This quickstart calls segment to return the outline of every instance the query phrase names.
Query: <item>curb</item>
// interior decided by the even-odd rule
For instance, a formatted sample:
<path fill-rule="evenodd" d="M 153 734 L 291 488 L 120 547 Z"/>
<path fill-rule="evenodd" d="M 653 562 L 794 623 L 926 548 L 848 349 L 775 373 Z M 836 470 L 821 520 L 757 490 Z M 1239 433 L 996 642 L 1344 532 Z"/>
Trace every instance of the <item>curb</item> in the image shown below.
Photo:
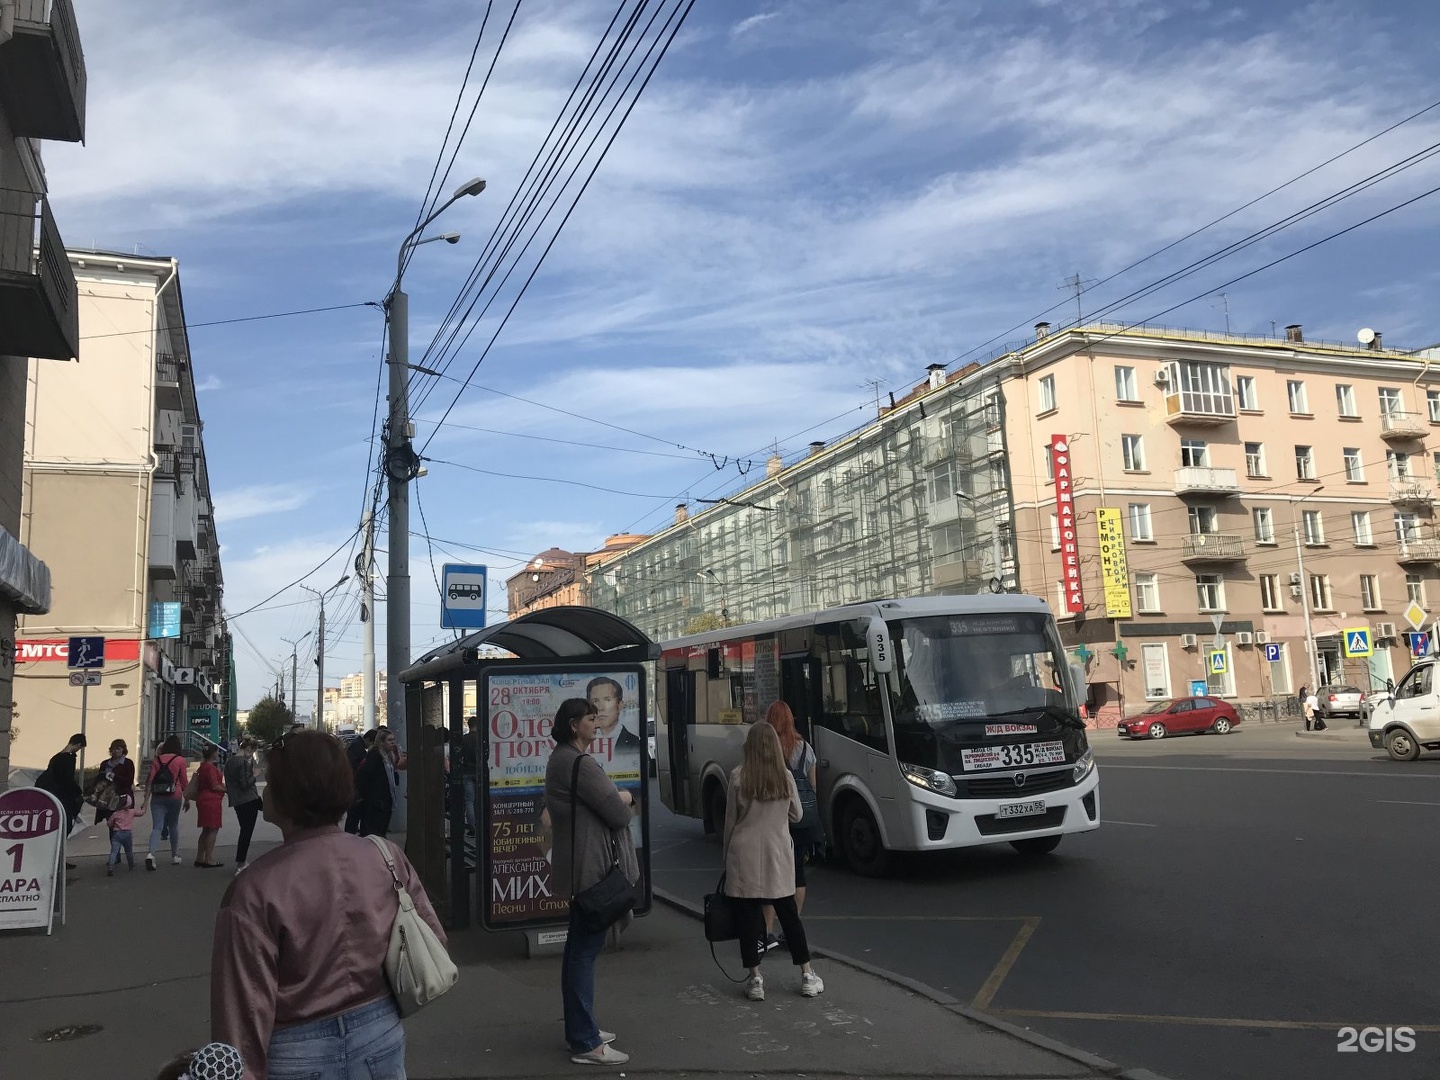
<path fill-rule="evenodd" d="M 1318 732 L 1312 731 L 1299 731 L 1295 732 L 1296 737 L 1310 740 L 1353 743 L 1362 743 L 1369 746 L 1367 729 L 1356 727 L 1331 732 L 1327 730 Z"/>
<path fill-rule="evenodd" d="M 1072 1061 L 1092 1070 L 1123 1080 L 1168 1080 L 1145 1068 L 1126 1069 L 1109 1060 L 965 1005 L 951 995 L 912 978 L 826 948 L 815 947 L 812 951 L 819 956 L 901 987 L 976 1023 Z M 669 907 L 698 919 L 703 919 L 703 910 L 700 906 L 652 885 L 652 896 Z"/>

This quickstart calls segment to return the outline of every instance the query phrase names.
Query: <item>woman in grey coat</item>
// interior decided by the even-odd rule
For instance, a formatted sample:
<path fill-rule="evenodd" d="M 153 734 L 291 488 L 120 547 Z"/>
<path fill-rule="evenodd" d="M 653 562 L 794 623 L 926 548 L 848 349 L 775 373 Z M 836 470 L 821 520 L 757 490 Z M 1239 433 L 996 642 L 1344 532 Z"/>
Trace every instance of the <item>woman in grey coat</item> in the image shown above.
<path fill-rule="evenodd" d="M 794 847 L 789 830 L 790 823 L 802 820 L 803 812 L 794 778 L 787 769 L 777 731 L 766 722 L 753 723 L 744 742 L 742 763 L 731 772 L 724 833 L 726 895 L 736 899 L 735 910 L 742 961 L 750 970 L 745 993 L 751 1001 L 764 1001 L 765 992 L 759 964 L 766 946 L 764 904 L 772 906 L 782 928 L 794 964 L 802 968 L 800 994 L 811 998 L 823 992 L 824 983 L 812 968 L 806 937 L 796 904 Z"/>
<path fill-rule="evenodd" d="M 634 800 L 630 792 L 617 788 L 598 761 L 586 752 L 595 735 L 598 717 L 595 708 L 584 698 L 564 700 L 554 719 L 552 737 L 556 744 L 548 763 L 545 785 L 545 803 L 553 827 L 552 891 L 555 896 L 572 896 L 596 884 L 609 872 L 613 852 L 618 855 L 620 868 L 632 883 L 638 880 L 638 866 L 629 830 Z M 580 926 L 572 909 L 562 965 L 562 996 L 564 1011 L 565 1037 L 576 1064 L 622 1065 L 630 1057 L 610 1045 L 616 1036 L 599 1028 L 594 1016 L 595 963 L 608 931 L 587 931 Z"/>
<path fill-rule="evenodd" d="M 239 821 L 240 833 L 236 851 L 236 875 L 246 868 L 250 843 L 262 805 L 261 795 L 258 791 L 254 755 L 258 744 L 252 738 L 245 738 L 240 741 L 237 751 L 231 754 L 224 765 L 224 780 L 229 802 Z"/>

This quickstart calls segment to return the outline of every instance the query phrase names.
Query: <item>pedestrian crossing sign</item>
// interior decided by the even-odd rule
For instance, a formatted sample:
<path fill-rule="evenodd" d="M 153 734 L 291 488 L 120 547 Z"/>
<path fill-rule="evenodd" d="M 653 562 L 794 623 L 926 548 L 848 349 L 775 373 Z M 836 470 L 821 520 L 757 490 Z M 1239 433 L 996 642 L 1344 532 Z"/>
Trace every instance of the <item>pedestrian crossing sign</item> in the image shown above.
<path fill-rule="evenodd" d="M 1372 655 L 1373 651 L 1369 627 L 1353 627 L 1344 629 L 1344 654 L 1347 658 L 1368 657 Z"/>
<path fill-rule="evenodd" d="M 1208 653 L 1208 669 L 1210 675 L 1223 675 L 1228 673 L 1228 657 L 1226 651 L 1222 650 L 1213 650 Z"/>

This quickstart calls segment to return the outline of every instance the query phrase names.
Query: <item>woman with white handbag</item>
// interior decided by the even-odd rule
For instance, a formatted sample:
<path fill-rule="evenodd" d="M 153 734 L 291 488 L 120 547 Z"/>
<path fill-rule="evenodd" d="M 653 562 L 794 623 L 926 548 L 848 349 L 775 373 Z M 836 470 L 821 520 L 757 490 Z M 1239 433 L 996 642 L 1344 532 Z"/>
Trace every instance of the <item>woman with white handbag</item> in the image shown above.
<path fill-rule="evenodd" d="M 236 1046 L 244 1057 L 246 1080 L 288 1080 L 317 1076 L 347 1080 L 404 1080 L 405 1037 L 401 1017 L 450 987 L 456 972 L 444 950 L 445 935 L 415 871 L 402 852 L 387 840 L 345 834 L 339 825 L 354 801 L 353 772 L 338 738 L 305 729 L 283 736 L 268 750 L 268 783 L 263 793 L 263 816 L 280 828 L 285 843 L 255 860 L 229 887 L 216 920 L 211 977 L 211 1038 Z"/>

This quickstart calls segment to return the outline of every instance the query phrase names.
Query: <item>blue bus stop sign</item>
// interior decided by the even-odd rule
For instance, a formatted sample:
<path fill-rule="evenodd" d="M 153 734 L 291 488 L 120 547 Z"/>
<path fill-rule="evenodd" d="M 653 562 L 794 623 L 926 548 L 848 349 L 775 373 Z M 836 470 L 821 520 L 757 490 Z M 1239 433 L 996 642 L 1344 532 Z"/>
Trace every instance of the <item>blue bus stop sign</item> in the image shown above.
<path fill-rule="evenodd" d="M 442 627 L 479 629 L 486 627 L 487 567 L 478 565 L 445 564 L 442 568 L 441 587 Z"/>

